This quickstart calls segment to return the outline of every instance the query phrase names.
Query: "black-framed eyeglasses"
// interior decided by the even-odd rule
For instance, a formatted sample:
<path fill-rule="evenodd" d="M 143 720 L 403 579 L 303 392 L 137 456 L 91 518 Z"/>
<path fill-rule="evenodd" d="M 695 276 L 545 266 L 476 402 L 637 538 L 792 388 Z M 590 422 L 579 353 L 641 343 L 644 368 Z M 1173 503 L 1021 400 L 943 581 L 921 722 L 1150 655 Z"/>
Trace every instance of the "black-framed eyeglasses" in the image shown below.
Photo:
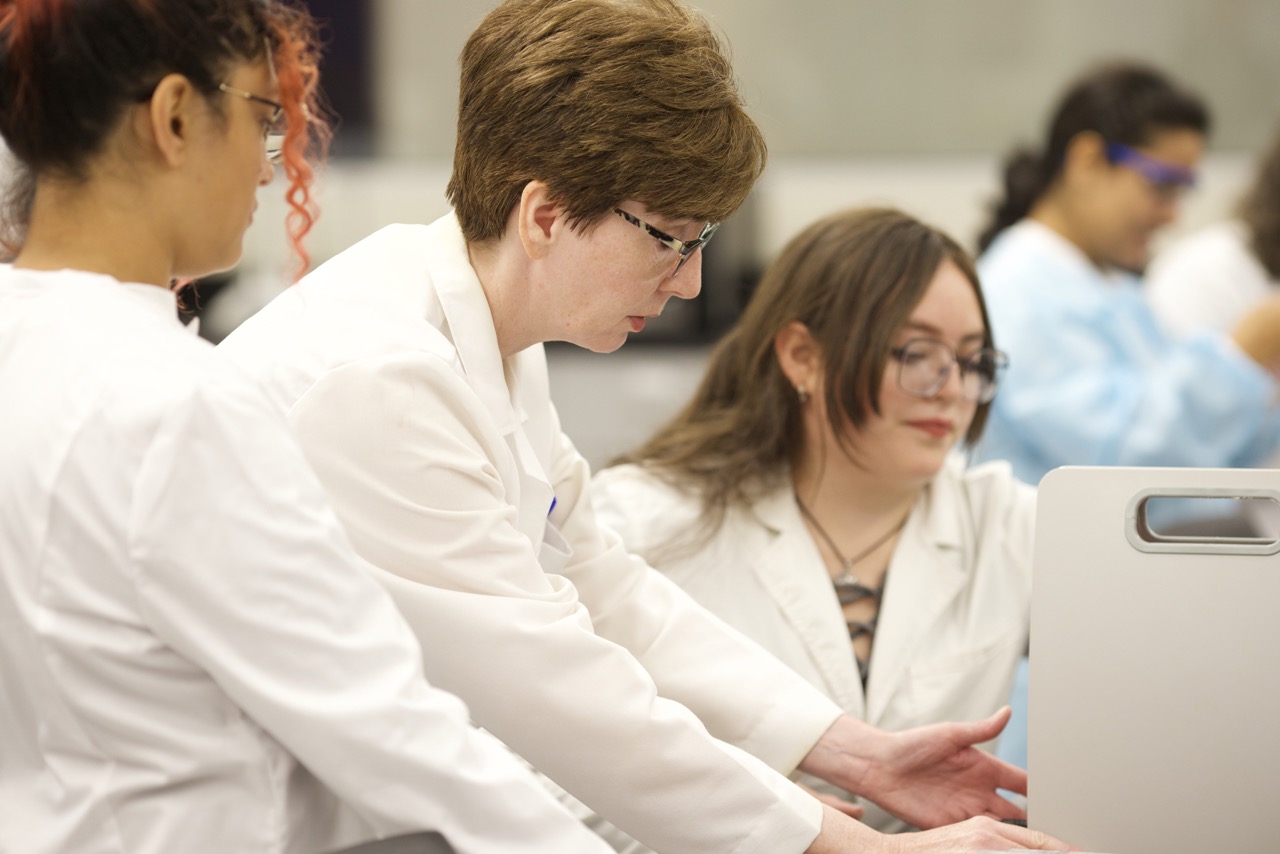
<path fill-rule="evenodd" d="M 936 395 L 948 381 L 953 366 L 959 366 L 962 394 L 966 400 L 978 403 L 988 403 L 994 398 L 1001 375 L 1008 365 L 1008 356 L 1002 352 L 991 348 L 982 348 L 962 358 L 958 357 L 954 349 L 943 341 L 922 338 L 911 340 L 889 352 L 899 364 L 897 383 L 906 392 L 914 396 L 927 398 Z"/>
<path fill-rule="evenodd" d="M 668 276 L 674 278 L 692 254 L 700 248 L 706 245 L 719 227 L 720 223 L 708 222 L 697 237 L 687 242 L 675 238 L 633 215 L 619 208 L 614 208 L 614 212 L 628 222 L 652 236 L 661 244 L 679 254 L 674 269 Z"/>
<path fill-rule="evenodd" d="M 268 120 L 269 124 L 264 127 L 264 142 L 268 161 L 275 165 L 282 159 L 285 130 L 282 124 L 284 108 L 281 103 L 231 86 L 222 82 L 219 86 L 220 91 L 242 98 L 251 102 L 261 104 L 273 109 Z"/>
<path fill-rule="evenodd" d="M 1173 201 L 1195 186 L 1197 178 L 1196 171 L 1182 165 L 1167 162 L 1150 156 L 1123 144 L 1106 141 L 1106 155 L 1109 162 L 1129 169 L 1144 177 L 1160 200 Z"/>

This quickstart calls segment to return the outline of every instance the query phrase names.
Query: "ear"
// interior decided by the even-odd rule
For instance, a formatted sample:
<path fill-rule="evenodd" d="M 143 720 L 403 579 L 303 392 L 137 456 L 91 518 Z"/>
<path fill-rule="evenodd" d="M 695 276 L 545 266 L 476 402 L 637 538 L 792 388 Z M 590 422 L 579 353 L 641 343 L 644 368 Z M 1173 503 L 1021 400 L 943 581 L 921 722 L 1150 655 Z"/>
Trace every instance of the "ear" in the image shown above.
<path fill-rule="evenodd" d="M 774 336 L 774 349 L 780 368 L 792 386 L 813 395 L 818 392 L 822 369 L 821 350 L 807 326 L 799 321 L 791 321 Z"/>
<path fill-rule="evenodd" d="M 149 101 L 136 115 L 139 133 L 144 141 L 150 142 L 161 158 L 170 166 L 180 165 L 186 157 L 190 146 L 193 121 L 194 108 L 200 95 L 187 77 L 174 73 L 165 76 L 156 87 Z"/>
<path fill-rule="evenodd" d="M 554 243 L 568 226 L 563 207 L 552 196 L 549 186 L 541 180 L 532 180 L 524 186 L 516 213 L 516 225 L 521 243 L 530 258 L 537 259 L 545 257 Z"/>
<path fill-rule="evenodd" d="M 1074 136 L 1068 143 L 1064 152 L 1063 175 L 1069 178 L 1098 174 L 1100 170 L 1109 165 L 1106 153 L 1106 142 L 1100 134 L 1094 131 L 1082 131 Z"/>

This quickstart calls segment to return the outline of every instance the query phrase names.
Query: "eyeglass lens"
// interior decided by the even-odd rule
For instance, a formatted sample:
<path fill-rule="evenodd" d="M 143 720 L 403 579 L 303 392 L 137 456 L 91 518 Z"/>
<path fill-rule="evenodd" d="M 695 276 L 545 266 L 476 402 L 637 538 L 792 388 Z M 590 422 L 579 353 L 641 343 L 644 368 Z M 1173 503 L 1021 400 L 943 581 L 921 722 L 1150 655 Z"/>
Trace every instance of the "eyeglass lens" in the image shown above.
<path fill-rule="evenodd" d="M 912 395 L 928 397 L 938 393 L 949 379 L 953 366 L 959 367 L 963 395 L 967 400 L 985 403 L 994 397 L 1000 372 L 1005 362 L 1004 355 L 990 348 L 983 348 L 963 358 L 958 358 L 952 348 L 943 342 L 918 338 L 893 351 L 900 364 L 898 378 L 900 387 Z"/>

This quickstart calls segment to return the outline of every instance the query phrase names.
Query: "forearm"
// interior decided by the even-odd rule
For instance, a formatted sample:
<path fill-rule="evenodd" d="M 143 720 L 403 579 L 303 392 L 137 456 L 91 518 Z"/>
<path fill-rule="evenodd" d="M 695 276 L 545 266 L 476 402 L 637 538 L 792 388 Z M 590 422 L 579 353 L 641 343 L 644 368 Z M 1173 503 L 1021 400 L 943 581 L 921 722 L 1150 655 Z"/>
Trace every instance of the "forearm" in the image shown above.
<path fill-rule="evenodd" d="M 596 633 L 630 650 L 654 681 L 659 694 L 689 707 L 715 737 L 748 751 L 782 773 L 790 774 L 842 712 L 833 701 L 763 648 L 705 608 L 671 580 L 628 552 L 613 530 L 600 528 L 587 495 L 586 464 L 567 451 L 557 469 L 556 493 L 558 501 L 552 520 L 572 545 L 575 556 L 562 572 L 571 580 L 589 610 Z"/>

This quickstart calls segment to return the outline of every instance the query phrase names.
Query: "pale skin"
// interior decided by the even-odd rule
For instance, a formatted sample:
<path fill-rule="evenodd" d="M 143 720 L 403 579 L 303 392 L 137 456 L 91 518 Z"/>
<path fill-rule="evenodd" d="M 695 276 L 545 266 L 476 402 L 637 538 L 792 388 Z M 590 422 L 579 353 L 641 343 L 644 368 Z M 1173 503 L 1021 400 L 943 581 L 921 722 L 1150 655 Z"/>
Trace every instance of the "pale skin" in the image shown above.
<path fill-rule="evenodd" d="M 877 545 L 885 533 L 900 527 L 928 482 L 938 473 L 948 454 L 966 434 L 977 407 L 962 396 L 959 373 L 954 367 L 943 388 L 926 400 L 905 393 L 896 382 L 897 363 L 889 359 L 880 394 L 881 415 L 873 415 L 861 434 L 849 433 L 855 449 L 852 456 L 843 448 L 831 429 L 825 404 L 825 364 L 818 344 L 803 323 L 791 322 L 775 336 L 775 353 L 782 371 L 794 387 L 805 391 L 803 448 L 792 470 L 794 490 L 840 550 L 837 554 L 807 519 L 811 534 L 833 578 L 843 572 L 843 557 L 862 555 L 851 568 L 861 581 L 873 588 L 881 585 L 899 537 L 897 533 Z M 934 275 L 926 293 L 894 341 L 897 347 L 916 337 L 944 341 L 962 358 L 983 347 L 984 337 L 982 316 L 972 285 L 949 260 Z M 878 607 L 869 597 L 845 606 L 845 619 L 865 621 L 873 617 Z M 864 635 L 854 642 L 855 653 L 865 662 L 871 653 L 872 638 Z"/>
<path fill-rule="evenodd" d="M 262 124 L 270 108 L 232 98 L 220 117 L 186 77 L 173 73 L 161 79 L 150 100 L 128 108 L 102 151 L 89 165 L 84 182 L 48 175 L 39 175 L 27 235 L 14 266 L 37 270 L 77 269 L 109 275 L 121 281 L 168 287 L 174 279 L 195 277 L 231 267 L 240 257 L 242 237 L 252 218 L 256 188 L 271 181 L 272 171 L 263 147 Z M 239 65 L 228 74 L 230 83 L 267 97 L 277 96 L 275 82 L 267 63 Z"/>
<path fill-rule="evenodd" d="M 499 240 L 467 247 L 493 315 L 499 348 L 505 357 L 543 341 L 564 340 L 597 352 L 615 351 L 647 318 L 658 315 L 670 297 L 691 299 L 701 290 L 700 257 L 692 257 L 676 277 L 670 276 L 675 255 L 664 255 L 654 239 L 617 216 L 606 215 L 592 228 L 577 232 L 569 226 L 569 215 L 543 181 L 528 182 Z M 996 737 L 1009 719 L 1007 708 L 984 720 L 966 723 L 946 723 L 890 734 L 848 716 L 839 717 L 800 763 L 800 769 L 876 802 L 917 826 L 938 829 L 890 837 L 873 831 L 830 804 L 824 804 L 822 830 L 808 850 L 817 854 L 828 852 L 968 852 L 1016 847 L 1069 850 L 1069 846 L 1043 835 L 993 820 L 1024 815 L 1021 810 L 995 792 L 999 788 L 1025 793 L 1026 773 L 999 761 L 973 746 Z M 705 223 L 670 219 L 634 201 L 621 200 L 619 206 L 683 241 L 695 238 Z"/>
<path fill-rule="evenodd" d="M 1068 143 L 1060 175 L 1033 207 L 1029 215 L 1078 247 L 1101 271 L 1114 268 L 1141 271 L 1149 259 L 1149 243 L 1155 232 L 1177 219 L 1179 201 L 1176 196 L 1161 197 L 1139 174 L 1106 160 L 1105 141 L 1097 133 L 1083 132 Z M 1243 352 L 1260 365 L 1280 376 L 1280 297 L 1269 298 L 1244 318 L 1230 336 Z M 1188 129 L 1166 129 L 1153 132 L 1148 145 L 1136 147 L 1139 152 L 1161 162 L 1189 169 L 1196 167 L 1204 151 L 1205 139 L 1199 132 Z"/>

